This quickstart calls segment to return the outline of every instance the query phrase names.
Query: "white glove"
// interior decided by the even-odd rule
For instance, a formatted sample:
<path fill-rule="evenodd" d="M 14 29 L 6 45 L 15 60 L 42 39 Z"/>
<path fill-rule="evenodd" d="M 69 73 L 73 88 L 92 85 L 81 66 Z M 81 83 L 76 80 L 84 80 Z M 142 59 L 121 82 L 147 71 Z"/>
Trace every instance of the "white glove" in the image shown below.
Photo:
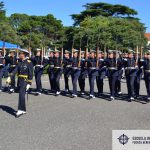
<path fill-rule="evenodd" d="M 7 84 L 10 84 L 11 82 L 11 78 L 9 76 L 6 81 Z"/>
<path fill-rule="evenodd" d="M 28 91 L 31 85 L 29 84 L 27 84 L 26 89 L 26 91 Z"/>

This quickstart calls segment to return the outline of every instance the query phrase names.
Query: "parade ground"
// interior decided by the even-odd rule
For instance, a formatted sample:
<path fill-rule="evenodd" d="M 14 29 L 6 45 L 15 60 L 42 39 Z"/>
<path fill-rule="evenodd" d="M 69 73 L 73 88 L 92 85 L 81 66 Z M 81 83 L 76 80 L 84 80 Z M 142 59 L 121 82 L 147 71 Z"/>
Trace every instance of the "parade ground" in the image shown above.
<path fill-rule="evenodd" d="M 140 129 L 144 130 L 149 129 L 150 122 L 149 115 L 150 108 L 150 104 L 146 104 L 144 100 L 146 93 L 145 85 L 144 81 L 141 81 L 141 98 L 138 99 L 132 102 L 131 103 L 127 102 L 127 95 L 125 94 L 127 90 L 125 80 L 122 80 L 122 90 L 123 94 L 116 100 L 112 101 L 109 101 L 108 96 L 109 91 L 108 82 L 105 78 L 105 87 L 104 85 L 105 97 L 103 98 L 99 97 L 91 100 L 86 100 L 87 96 L 78 98 L 72 99 L 67 95 L 65 96 L 63 95 L 56 97 L 50 93 L 45 89 L 49 89 L 49 84 L 47 76 L 43 76 L 42 80 L 44 92 L 41 96 L 35 96 L 34 91 L 28 95 L 27 108 L 27 114 L 22 116 L 19 118 L 15 118 L 15 111 L 17 110 L 18 100 L 18 93 L 11 94 L 5 93 L 1 93 L 0 98 L 0 150 L 112 150 L 112 130 L 135 130 Z M 64 90 L 64 82 L 61 78 L 61 89 Z M 86 91 L 90 90 L 89 89 L 88 79 L 87 78 L 86 87 Z M 33 82 L 32 88 L 36 87 L 35 86 L 35 82 Z M 70 81 L 70 89 L 72 87 Z M 97 88 L 94 89 L 97 91 Z"/>

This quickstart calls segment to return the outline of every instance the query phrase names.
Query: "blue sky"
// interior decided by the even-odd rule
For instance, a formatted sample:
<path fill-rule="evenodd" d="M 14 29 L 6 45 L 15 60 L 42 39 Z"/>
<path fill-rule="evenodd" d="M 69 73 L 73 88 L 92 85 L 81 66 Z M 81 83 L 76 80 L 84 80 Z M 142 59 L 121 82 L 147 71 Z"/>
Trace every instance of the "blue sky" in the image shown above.
<path fill-rule="evenodd" d="M 100 0 L 2 0 L 4 1 L 7 12 L 7 16 L 9 16 L 13 13 L 25 13 L 29 15 L 46 15 L 49 13 L 53 14 L 56 18 L 62 20 L 62 23 L 66 26 L 70 26 L 74 23 L 69 15 L 71 14 L 78 13 L 85 9 L 81 6 L 87 3 L 98 2 L 100 2 Z M 145 24 L 147 28 L 147 32 L 150 32 L 150 9 L 149 11 L 150 5 L 150 0 L 101 0 L 101 2 L 103 2 L 115 4 L 120 4 L 128 6 L 138 11 L 138 16 L 141 20 L 141 22 L 145 23 Z"/>

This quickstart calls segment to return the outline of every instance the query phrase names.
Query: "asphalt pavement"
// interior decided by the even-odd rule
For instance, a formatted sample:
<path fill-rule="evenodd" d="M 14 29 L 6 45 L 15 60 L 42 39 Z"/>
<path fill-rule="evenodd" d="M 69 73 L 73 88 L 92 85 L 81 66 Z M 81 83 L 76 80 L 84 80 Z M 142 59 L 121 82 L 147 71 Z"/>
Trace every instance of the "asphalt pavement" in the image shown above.
<path fill-rule="evenodd" d="M 17 110 L 18 100 L 18 93 L 10 94 L 4 92 L 0 94 L 0 150 L 112 150 L 112 130 L 126 130 L 134 129 L 132 130 L 142 129 L 140 130 L 150 129 L 150 104 L 146 104 L 145 101 L 146 90 L 144 81 L 141 81 L 141 97 L 131 103 L 127 102 L 127 98 L 126 91 L 127 93 L 126 83 L 124 79 L 122 82 L 122 90 L 123 94 L 117 99 L 113 101 L 108 101 L 109 93 L 109 88 L 107 79 L 105 79 L 104 92 L 105 90 L 104 97 L 98 97 L 89 101 L 86 96 L 73 99 L 70 98 L 69 95 L 63 95 L 56 97 L 52 94 L 48 93 L 49 85 L 47 76 L 42 77 L 43 88 L 44 89 L 42 96 L 35 96 L 33 91 L 30 95 L 29 93 L 29 98 L 27 102 L 27 114 L 19 118 L 15 118 L 15 111 Z M 65 80 L 61 79 L 61 89 L 64 90 L 64 81 Z M 86 91 L 90 91 L 89 90 L 88 78 L 86 84 Z M 35 82 L 33 82 L 32 88 L 35 88 Z M 70 82 L 70 87 L 72 90 L 71 80 Z M 95 92 L 97 89 L 95 86 Z"/>

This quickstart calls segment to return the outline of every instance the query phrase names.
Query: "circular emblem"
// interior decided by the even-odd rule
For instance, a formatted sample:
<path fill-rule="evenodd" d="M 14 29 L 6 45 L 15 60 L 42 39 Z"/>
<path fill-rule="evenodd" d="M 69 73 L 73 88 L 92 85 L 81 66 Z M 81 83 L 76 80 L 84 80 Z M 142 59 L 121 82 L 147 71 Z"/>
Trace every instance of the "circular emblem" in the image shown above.
<path fill-rule="evenodd" d="M 124 145 L 128 143 L 129 139 L 124 133 L 123 135 L 121 135 L 118 139 L 121 144 Z"/>

